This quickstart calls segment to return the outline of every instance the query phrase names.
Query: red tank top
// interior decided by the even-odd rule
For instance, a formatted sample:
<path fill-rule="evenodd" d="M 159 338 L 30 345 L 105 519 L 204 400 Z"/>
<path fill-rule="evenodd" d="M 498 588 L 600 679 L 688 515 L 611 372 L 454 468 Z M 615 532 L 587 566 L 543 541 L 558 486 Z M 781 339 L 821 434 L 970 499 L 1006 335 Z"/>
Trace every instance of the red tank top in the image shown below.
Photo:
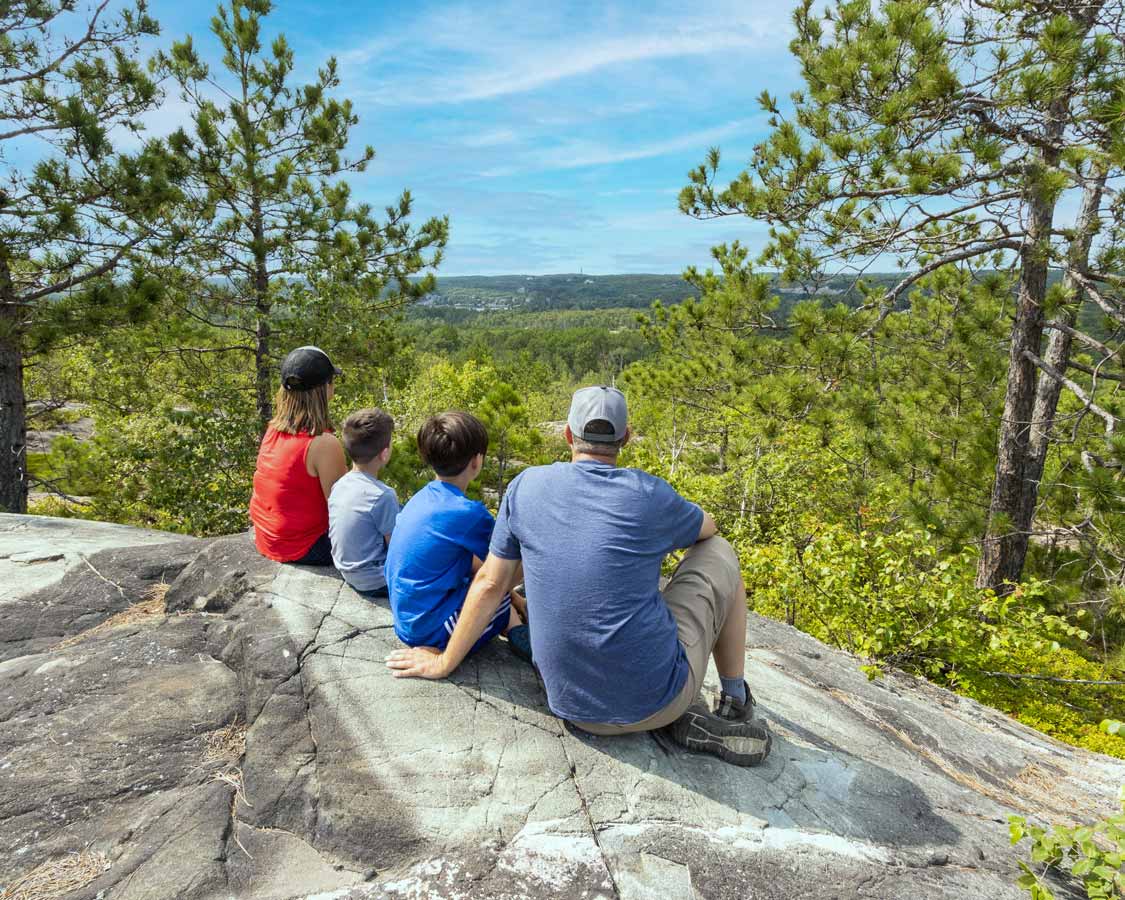
<path fill-rule="evenodd" d="M 306 463 L 307 452 L 313 437 L 307 433 L 291 434 L 278 433 L 271 425 L 263 437 L 258 454 L 249 511 L 251 520 L 255 527 L 255 543 L 260 553 L 268 558 L 281 562 L 295 561 L 303 557 L 321 535 L 328 530 L 328 509 L 319 478 L 308 474 Z"/>

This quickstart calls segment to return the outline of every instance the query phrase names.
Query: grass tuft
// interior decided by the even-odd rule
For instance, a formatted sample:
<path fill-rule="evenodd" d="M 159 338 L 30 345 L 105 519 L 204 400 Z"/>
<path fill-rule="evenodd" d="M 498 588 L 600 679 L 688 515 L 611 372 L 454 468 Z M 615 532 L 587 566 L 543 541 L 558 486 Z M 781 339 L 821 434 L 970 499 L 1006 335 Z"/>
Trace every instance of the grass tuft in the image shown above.
<path fill-rule="evenodd" d="M 139 624 L 150 621 L 165 615 L 164 601 L 169 585 L 162 582 L 152 586 L 143 596 L 141 601 L 114 615 L 97 625 L 77 634 L 69 636 L 58 643 L 52 649 L 63 649 L 73 646 L 90 637 L 96 636 L 119 626 Z"/>
<path fill-rule="evenodd" d="M 236 763 L 245 755 L 248 729 L 246 725 L 235 722 L 207 734 L 205 740 L 204 759 L 205 763 L 226 765 Z"/>
<path fill-rule="evenodd" d="M 32 869 L 0 892 L 0 900 L 55 900 L 92 882 L 111 867 L 105 854 L 86 850 L 49 860 Z"/>

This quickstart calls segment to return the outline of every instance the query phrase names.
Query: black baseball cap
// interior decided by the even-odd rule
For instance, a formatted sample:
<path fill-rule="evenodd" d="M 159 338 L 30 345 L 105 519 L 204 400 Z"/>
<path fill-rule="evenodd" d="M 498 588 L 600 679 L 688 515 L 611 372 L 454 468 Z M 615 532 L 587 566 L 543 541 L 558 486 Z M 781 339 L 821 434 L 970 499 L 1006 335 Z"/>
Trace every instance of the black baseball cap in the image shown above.
<path fill-rule="evenodd" d="M 307 391 L 325 384 L 342 375 L 342 371 L 333 364 L 327 354 L 316 346 L 304 346 L 291 351 L 281 365 L 281 380 L 283 388 L 288 391 Z"/>

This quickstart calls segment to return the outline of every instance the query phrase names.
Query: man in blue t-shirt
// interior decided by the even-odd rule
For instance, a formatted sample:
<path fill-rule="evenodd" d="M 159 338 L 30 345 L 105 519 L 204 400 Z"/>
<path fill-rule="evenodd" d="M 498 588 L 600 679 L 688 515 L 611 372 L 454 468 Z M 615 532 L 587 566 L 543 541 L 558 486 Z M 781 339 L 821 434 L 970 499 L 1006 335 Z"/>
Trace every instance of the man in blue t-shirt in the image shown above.
<path fill-rule="evenodd" d="M 399 639 L 410 646 L 445 647 L 459 619 L 472 577 L 486 556 L 495 520 L 483 504 L 468 498 L 464 491 L 480 473 L 488 443 L 487 431 L 479 420 L 465 412 L 448 412 L 428 418 L 418 433 L 418 447 L 423 460 L 434 469 L 437 478 L 412 496 L 399 514 L 389 545 L 384 571 L 394 620 L 394 630 Z M 508 633 L 513 651 L 526 656 L 527 634 L 507 592 L 517 577 L 515 572 L 470 650 L 482 646 L 497 635 Z M 517 608 L 523 599 L 514 594 Z"/>
<path fill-rule="evenodd" d="M 690 749 L 711 753 L 738 765 L 758 765 L 769 755 L 772 740 L 765 722 L 754 716 L 754 700 L 744 679 L 746 604 L 738 559 L 707 513 L 681 497 L 666 481 L 639 470 L 617 467 L 617 454 L 630 437 L 625 399 L 617 389 L 602 386 L 580 389 L 573 397 L 565 434 L 572 451 L 572 462 L 529 468 L 512 481 L 503 500 L 484 565 L 474 581 L 457 624 L 443 651 L 426 646 L 392 653 L 386 662 L 396 676 L 442 678 L 453 671 L 483 632 L 522 560 L 531 629 L 531 649 L 553 713 L 594 734 L 616 734 L 668 727 L 674 739 Z M 713 655 L 723 687 L 714 711 L 698 699 L 709 660 Z M 689 549 L 662 593 L 659 587 L 661 564 L 669 551 Z"/>

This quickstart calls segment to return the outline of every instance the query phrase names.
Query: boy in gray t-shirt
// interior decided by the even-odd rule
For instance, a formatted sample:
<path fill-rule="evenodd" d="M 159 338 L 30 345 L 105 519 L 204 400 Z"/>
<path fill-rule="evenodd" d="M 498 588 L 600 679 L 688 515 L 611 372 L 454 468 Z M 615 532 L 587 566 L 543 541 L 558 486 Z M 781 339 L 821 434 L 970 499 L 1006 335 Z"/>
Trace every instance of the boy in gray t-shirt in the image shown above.
<path fill-rule="evenodd" d="M 346 582 L 362 595 L 370 597 L 387 595 L 384 568 L 388 545 L 399 509 L 397 497 L 393 489 L 376 477 L 390 459 L 393 419 L 381 409 L 364 409 L 351 414 L 344 423 L 342 442 L 353 462 L 352 469 L 335 483 L 329 497 L 329 534 L 334 564 Z"/>

